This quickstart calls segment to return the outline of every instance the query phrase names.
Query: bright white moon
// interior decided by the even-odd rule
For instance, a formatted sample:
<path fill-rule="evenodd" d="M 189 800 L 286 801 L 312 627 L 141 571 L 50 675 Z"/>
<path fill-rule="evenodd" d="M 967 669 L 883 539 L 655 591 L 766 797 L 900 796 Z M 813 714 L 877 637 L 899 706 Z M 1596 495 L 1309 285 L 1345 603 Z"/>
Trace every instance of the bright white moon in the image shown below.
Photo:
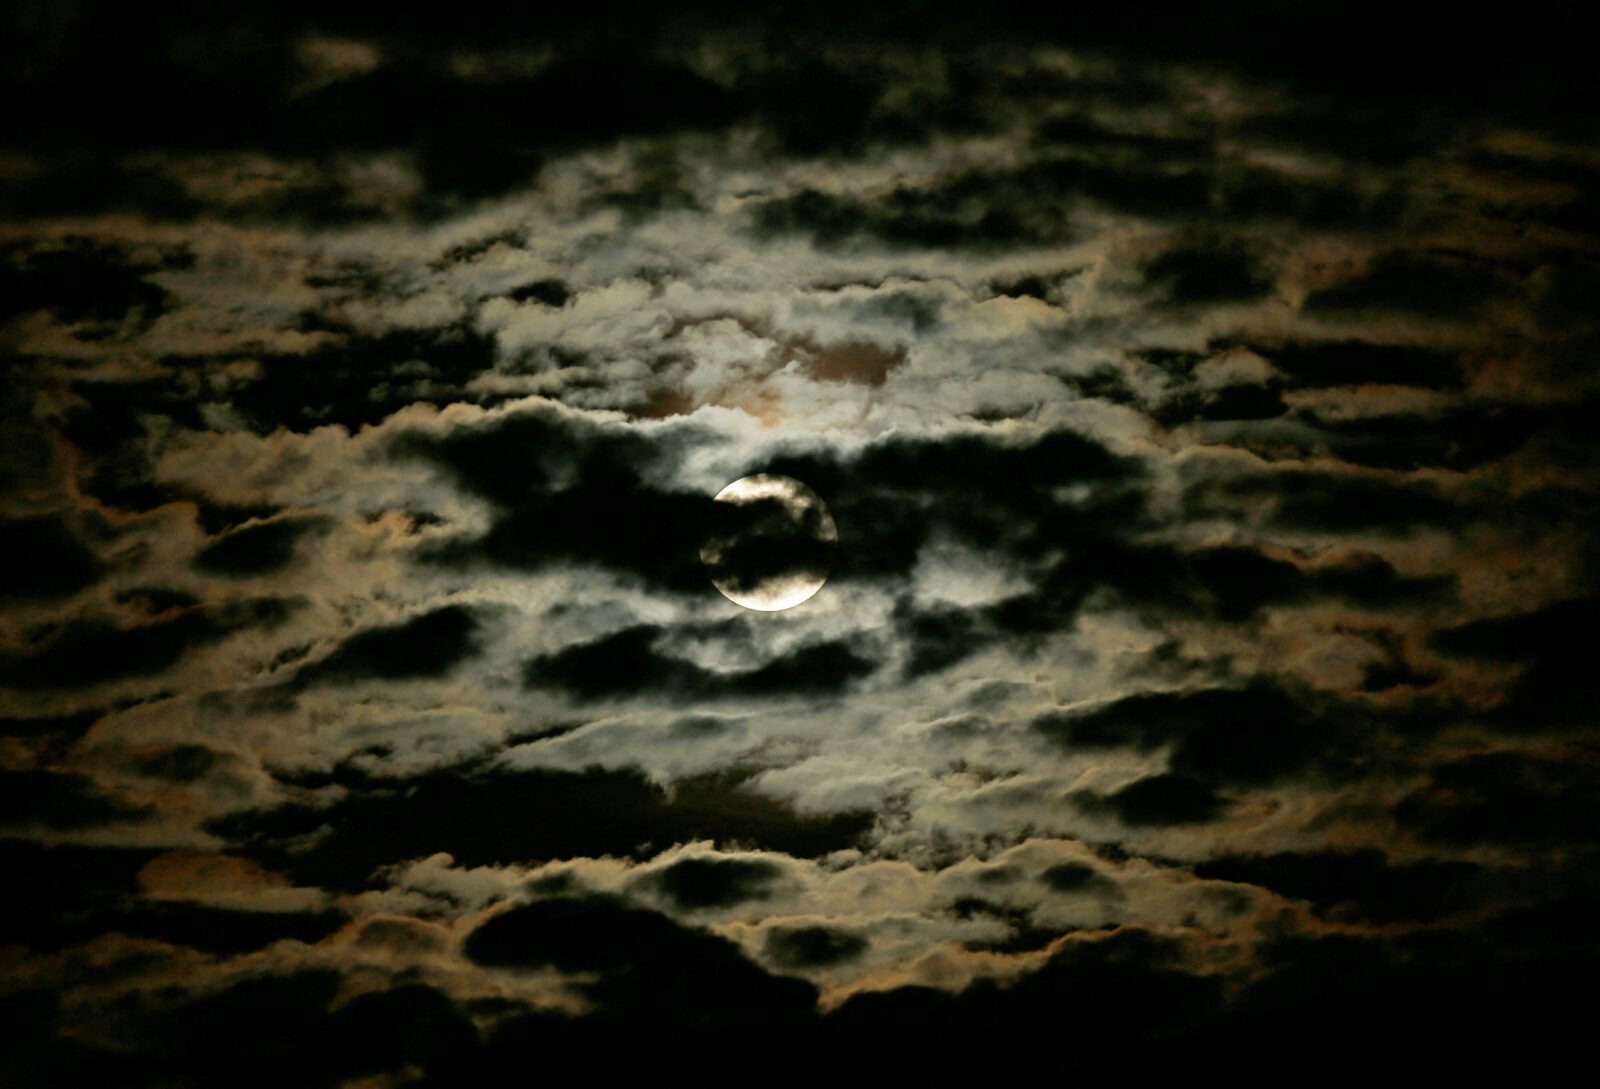
<path fill-rule="evenodd" d="M 700 553 L 718 590 L 735 603 L 757 611 L 778 611 L 791 608 L 811 598 L 826 581 L 838 536 L 835 523 L 820 497 L 803 483 L 788 477 L 764 474 L 744 477 L 726 486 L 716 495 L 712 530 Z"/>

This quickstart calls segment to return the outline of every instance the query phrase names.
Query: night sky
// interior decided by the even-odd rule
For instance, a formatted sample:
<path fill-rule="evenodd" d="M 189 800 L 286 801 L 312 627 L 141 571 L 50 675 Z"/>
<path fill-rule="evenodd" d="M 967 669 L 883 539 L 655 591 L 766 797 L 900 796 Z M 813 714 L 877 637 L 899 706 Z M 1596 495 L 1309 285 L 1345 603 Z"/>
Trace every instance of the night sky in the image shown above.
<path fill-rule="evenodd" d="M 1600 516 L 1600 139 L 1600 69 L 1574 3 L 1533 3 L 1481 14 L 1318 2 L 1063 6 L 1047 19 L 954 4 L 444 6 L 8 3 L 0 23 L 0 1085 L 387 1089 L 684 1076 L 697 1085 L 1233 1076 L 1298 1082 L 1329 1070 L 1450 1073 L 1513 1061 L 1524 1080 L 1593 1037 L 1600 1000 Z M 700 557 L 725 485 L 758 472 L 793 477 L 820 495 L 838 528 L 824 588 L 792 610 L 755 612 L 720 595 Z"/>

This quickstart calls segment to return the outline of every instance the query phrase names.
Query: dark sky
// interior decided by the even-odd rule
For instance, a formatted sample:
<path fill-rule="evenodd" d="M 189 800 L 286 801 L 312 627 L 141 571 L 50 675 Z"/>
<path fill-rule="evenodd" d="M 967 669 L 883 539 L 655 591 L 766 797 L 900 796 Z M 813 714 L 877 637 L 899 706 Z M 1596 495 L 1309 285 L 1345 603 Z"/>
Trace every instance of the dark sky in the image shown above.
<path fill-rule="evenodd" d="M 411 19 L 378 4 L 138 5 L 7 5 L 0 166 L 0 1084 L 387 1088 L 521 1083 L 579 1061 L 608 1078 L 678 1074 L 704 1083 L 1077 1076 L 1227 1069 L 1292 1078 L 1394 1054 L 1439 1073 L 1514 1059 L 1528 1076 L 1590 1035 L 1600 966 L 1600 775 L 1596 413 L 1600 406 L 1600 79 L 1578 5 L 1537 3 L 1479 17 L 1385 4 L 1073 5 L 1046 20 L 948 5 L 446 7 Z M 752 472 L 796 477 L 825 500 L 839 532 L 828 584 L 793 610 L 752 612 L 718 594 L 698 556 L 720 488 Z"/>

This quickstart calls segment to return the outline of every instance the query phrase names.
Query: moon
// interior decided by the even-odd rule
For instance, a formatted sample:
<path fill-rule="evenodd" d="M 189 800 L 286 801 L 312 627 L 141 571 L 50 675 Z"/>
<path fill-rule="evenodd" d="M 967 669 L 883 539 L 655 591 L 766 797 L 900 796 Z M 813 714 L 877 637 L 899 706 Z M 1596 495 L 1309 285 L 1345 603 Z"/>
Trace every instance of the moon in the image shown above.
<path fill-rule="evenodd" d="M 802 482 L 784 476 L 760 474 L 744 477 L 725 486 L 714 498 L 710 534 L 699 552 L 717 589 L 730 600 L 748 609 L 770 612 L 792 608 L 811 598 L 827 580 L 838 538 L 835 522 L 821 498 Z"/>

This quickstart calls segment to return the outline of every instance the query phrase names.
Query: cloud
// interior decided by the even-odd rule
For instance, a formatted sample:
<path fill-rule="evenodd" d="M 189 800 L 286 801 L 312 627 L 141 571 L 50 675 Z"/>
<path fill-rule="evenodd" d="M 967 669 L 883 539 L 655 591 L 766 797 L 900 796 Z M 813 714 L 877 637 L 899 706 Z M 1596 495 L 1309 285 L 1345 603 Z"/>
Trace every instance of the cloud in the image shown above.
<path fill-rule="evenodd" d="M 1532 611 L 1500 617 L 1488 617 L 1434 632 L 1430 642 L 1434 649 L 1455 656 L 1522 663 L 1524 670 L 1494 715 L 1512 730 L 1536 731 L 1586 723 L 1597 691 L 1593 676 L 1586 668 L 1580 648 L 1600 615 L 1593 597 L 1554 602 Z"/>
<path fill-rule="evenodd" d="M 65 925 L 68 934 L 83 933 L 86 924 L 97 912 L 116 907 L 137 891 L 137 874 L 159 851 L 143 849 L 67 845 L 47 846 L 28 839 L 12 837 L 0 839 L 0 857 L 7 872 L 30 875 L 29 881 L 18 881 L 15 894 L 0 901 L 7 933 L 26 946 L 49 948 L 56 944 L 57 929 Z"/>
<path fill-rule="evenodd" d="M 1450 844 L 1501 843 L 1534 845 L 1555 842 L 1587 843 L 1593 839 L 1595 802 L 1592 787 L 1596 771 L 1588 759 L 1564 761 L 1506 751 L 1477 753 L 1442 762 L 1431 770 L 1429 784 L 1405 796 L 1394 809 L 1397 822 L 1428 840 Z"/>
<path fill-rule="evenodd" d="M 0 555 L 5 558 L 0 570 L 0 601 L 66 597 L 94 583 L 103 569 L 95 554 L 80 541 L 60 517 L 36 517 L 0 520 Z"/>
<path fill-rule="evenodd" d="M 1469 513 L 1443 493 L 1438 483 L 1425 477 L 1409 479 L 1298 466 L 1274 471 L 1245 473 L 1231 478 L 1218 478 L 1199 485 L 1190 501 L 1191 517 L 1205 517 L 1242 501 L 1269 503 L 1268 523 L 1289 531 L 1332 533 L 1370 532 L 1380 535 L 1402 535 L 1426 528 L 1453 529 L 1470 519 Z"/>
<path fill-rule="evenodd" d="M 759 666 L 738 671 L 712 671 L 653 649 L 666 629 L 643 624 L 592 642 L 529 661 L 522 672 L 526 685 L 555 687 L 589 699 L 646 695 L 678 699 L 776 696 L 801 693 L 835 694 L 873 671 L 876 664 L 843 641 L 831 641 L 802 647 Z"/>
<path fill-rule="evenodd" d="M 1270 292 L 1272 284 L 1254 257 L 1247 252 L 1221 247 L 1196 247 L 1187 249 L 1170 249 L 1151 261 L 1144 270 L 1149 281 L 1163 289 L 1169 301 L 1176 304 L 1210 303 L 1258 298 Z"/>
<path fill-rule="evenodd" d="M 1167 773 L 1141 778 L 1107 795 L 1087 794 L 1077 799 L 1079 804 L 1090 812 L 1103 810 L 1111 812 L 1124 823 L 1131 826 L 1203 823 L 1218 819 L 1226 809 L 1225 800 L 1204 780 L 1188 775 Z"/>
<path fill-rule="evenodd" d="M 1386 385 L 1414 385 L 1428 388 L 1449 389 L 1461 388 L 1465 381 L 1459 352 L 1419 345 L 1391 345 L 1359 340 L 1333 340 L 1288 343 L 1260 350 L 1286 375 L 1292 388 L 1315 388 L 1372 383 Z"/>
<path fill-rule="evenodd" d="M 0 764 L 12 953 L 0 973 L 11 1034 L 0 1082 L 491 1083 L 605 1054 L 624 1072 L 837 1077 L 836 1056 L 868 1050 L 863 1077 L 994 1078 L 1015 1057 L 970 1039 L 1057 1040 L 1032 1058 L 1063 1077 L 1124 1076 L 1127 1054 L 1204 1063 L 1313 1054 L 1329 1038 L 1402 1052 L 1581 1029 L 1551 996 L 1592 974 L 1595 840 L 1587 636 L 1594 614 L 1591 78 L 1569 15 L 1546 8 L 1416 33 L 1376 10 L 1128 12 L 1078 7 L 1025 23 L 1007 11 L 756 11 L 737 27 L 706 6 L 626 10 L 603 29 L 583 10 L 437 11 L 426 25 L 293 3 L 149 23 L 94 5 L 19 13 L 11 97 L 35 104 L 0 157 L 5 376 L 1 383 Z M 827 502 L 840 537 L 828 556 L 767 548 L 741 565 L 750 578 L 799 565 L 829 579 L 801 608 L 757 614 L 717 595 L 700 555 L 727 482 L 758 471 L 796 476 Z M 1313 27 L 1323 51 L 1284 49 Z"/>
<path fill-rule="evenodd" d="M 1196 866 L 1196 876 L 1261 885 L 1289 896 L 1310 900 L 1321 915 L 1333 918 L 1362 918 L 1381 925 L 1398 920 L 1432 922 L 1473 907 L 1478 901 L 1485 868 L 1472 862 L 1428 859 L 1408 864 L 1392 864 L 1381 850 L 1372 848 L 1355 851 L 1290 852 L 1267 856 L 1235 856 L 1214 858 Z"/>
<path fill-rule="evenodd" d="M 765 952 L 778 966 L 794 969 L 827 967 L 854 959 L 866 949 L 867 942 L 857 934 L 818 925 L 789 928 L 774 927 L 766 932 Z"/>
<path fill-rule="evenodd" d="M 182 268 L 188 259 L 180 250 L 147 261 L 116 246 L 96 245 L 91 239 L 69 237 L 50 247 L 14 243 L 0 250 L 0 294 L 6 301 L 0 311 L 0 322 L 37 311 L 46 311 L 65 323 L 121 323 L 131 315 L 147 323 L 171 307 L 170 295 L 147 277 L 164 268 Z"/>
<path fill-rule="evenodd" d="M 371 679 L 389 680 L 440 676 L 475 653 L 478 622 L 471 609 L 462 605 L 446 605 L 395 624 L 373 627 L 347 638 L 326 656 L 296 671 L 292 684 L 295 688 L 315 683 L 348 683 Z"/>
<path fill-rule="evenodd" d="M 1034 721 L 1033 728 L 1060 745 L 1071 748 L 1125 745 L 1144 751 L 1170 746 L 1169 762 L 1174 771 L 1220 783 L 1254 785 L 1304 773 L 1350 745 L 1348 730 L 1318 709 L 1269 684 L 1258 683 L 1247 688 L 1216 688 L 1185 692 L 1158 692 L 1128 696 L 1105 707 L 1082 711 L 1053 712 Z M 1182 794 L 1181 784 L 1173 783 L 1172 790 Z"/>
<path fill-rule="evenodd" d="M 1040 879 L 1052 889 L 1058 892 L 1092 892 L 1100 894 L 1115 893 L 1116 885 L 1097 871 L 1093 866 L 1082 862 L 1063 862 L 1050 866 L 1040 873 Z"/>
<path fill-rule="evenodd" d="M 203 572 L 231 577 L 245 577 L 269 573 L 285 567 L 293 560 L 296 540 L 317 528 L 316 523 L 302 519 L 282 519 L 274 521 L 249 525 L 226 534 L 202 549 L 195 558 L 195 567 Z"/>
<path fill-rule="evenodd" d="M 681 927 L 664 916 L 602 897 L 564 897 L 532 902 L 492 917 L 467 937 L 465 953 L 480 964 L 523 967 L 550 965 L 572 972 L 598 971 L 599 981 L 584 988 L 603 1013 L 703 1022 L 710 1015 L 727 1024 L 802 1017 L 815 1006 L 815 992 L 809 984 L 790 978 L 770 976 L 739 953 L 735 945 L 709 934 Z"/>
<path fill-rule="evenodd" d="M 148 677 L 161 673 L 191 649 L 218 641 L 238 631 L 281 623 L 294 611 L 297 601 L 266 597 L 186 610 L 178 614 L 126 628 L 103 621 L 79 620 L 62 625 L 36 648 L 0 655 L 0 681 L 15 689 L 64 689 L 133 677 Z"/>
<path fill-rule="evenodd" d="M 1366 273 L 1308 294 L 1303 306 L 1309 314 L 1334 314 L 1353 311 L 1385 311 L 1431 318 L 1469 318 L 1505 289 L 1505 277 L 1491 265 L 1463 260 L 1458 257 L 1394 251 L 1380 255 Z"/>
<path fill-rule="evenodd" d="M 468 766 L 409 776 L 393 782 L 355 778 L 356 788 L 330 806 L 291 803 L 261 812 L 246 812 L 214 820 L 211 830 L 295 875 L 297 882 L 357 891 L 378 868 L 446 851 L 466 866 L 557 858 L 648 855 L 673 844 L 705 839 L 813 857 L 852 846 L 872 825 L 873 815 L 861 811 L 806 815 L 744 787 L 742 775 L 714 774 L 676 783 L 670 793 L 633 770 L 503 770 Z M 299 840 L 326 825 L 331 831 Z"/>
<path fill-rule="evenodd" d="M 659 887 L 678 907 L 686 909 L 728 906 L 752 899 L 763 899 L 766 895 L 766 886 L 782 872 L 772 862 L 758 859 L 754 860 L 697 857 L 681 859 L 655 874 Z"/>

